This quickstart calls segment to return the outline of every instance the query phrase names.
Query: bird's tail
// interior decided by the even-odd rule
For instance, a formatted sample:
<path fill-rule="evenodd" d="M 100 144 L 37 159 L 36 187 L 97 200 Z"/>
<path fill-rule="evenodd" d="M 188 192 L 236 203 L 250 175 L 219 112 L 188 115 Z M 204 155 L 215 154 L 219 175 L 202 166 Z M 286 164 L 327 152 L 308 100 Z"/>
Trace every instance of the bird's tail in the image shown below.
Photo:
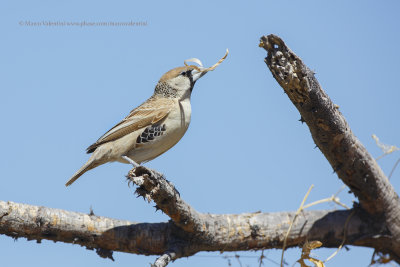
<path fill-rule="evenodd" d="M 74 182 L 82 175 L 86 172 L 100 165 L 101 164 L 96 163 L 94 159 L 92 157 L 75 173 L 65 185 L 65 186 L 69 186 L 70 185 Z"/>

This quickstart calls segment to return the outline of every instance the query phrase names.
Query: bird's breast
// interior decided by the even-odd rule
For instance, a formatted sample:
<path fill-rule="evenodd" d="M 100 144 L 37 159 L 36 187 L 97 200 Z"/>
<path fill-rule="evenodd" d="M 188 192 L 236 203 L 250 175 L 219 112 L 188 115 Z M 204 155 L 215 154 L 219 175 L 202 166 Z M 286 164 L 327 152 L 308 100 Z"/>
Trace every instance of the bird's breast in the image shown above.
<path fill-rule="evenodd" d="M 137 162 L 143 162 L 151 160 L 165 152 L 175 145 L 183 136 L 189 127 L 191 116 L 191 110 L 190 99 L 186 99 L 181 101 L 177 100 L 174 107 L 166 117 L 165 119 L 159 122 L 159 125 L 153 127 L 160 127 L 160 134 L 153 135 L 151 139 L 144 142 L 144 138 L 140 143 L 137 143 L 134 149 L 129 153 L 131 158 Z M 148 132 L 143 135 L 148 136 Z M 155 128 L 154 133 L 158 130 Z M 149 131 L 154 131 L 151 128 Z M 143 133 L 147 130 L 145 129 Z M 139 135 L 138 139 L 140 139 Z"/>
<path fill-rule="evenodd" d="M 181 101 L 177 101 L 177 108 L 171 111 L 170 116 L 171 120 L 178 124 L 176 127 L 183 130 L 183 129 L 187 129 L 190 123 L 191 117 L 191 108 L 190 99 L 186 99 Z"/>
<path fill-rule="evenodd" d="M 188 100 L 178 101 L 177 99 L 175 107 L 171 111 L 166 118 L 162 123 L 165 127 L 166 131 L 165 130 L 165 135 L 163 135 L 164 142 L 171 146 L 175 145 L 183 136 L 187 130 L 189 126 L 191 117 L 191 109 L 190 100 L 186 99 Z"/>

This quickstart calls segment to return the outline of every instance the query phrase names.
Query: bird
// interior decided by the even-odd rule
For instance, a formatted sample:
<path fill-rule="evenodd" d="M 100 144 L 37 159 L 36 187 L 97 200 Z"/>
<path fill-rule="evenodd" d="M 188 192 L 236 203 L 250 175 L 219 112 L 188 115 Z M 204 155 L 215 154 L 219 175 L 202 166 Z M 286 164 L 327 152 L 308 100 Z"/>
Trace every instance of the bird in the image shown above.
<path fill-rule="evenodd" d="M 86 172 L 103 164 L 110 162 L 118 162 L 130 164 L 136 167 L 157 157 L 171 148 L 181 139 L 188 129 L 191 118 L 191 108 L 190 99 L 193 88 L 197 80 L 204 76 L 207 72 L 215 69 L 227 56 L 229 52 L 227 48 L 225 55 L 215 64 L 209 68 L 205 68 L 199 59 L 195 58 L 188 59 L 184 61 L 184 66 L 174 68 L 165 73 L 159 80 L 155 87 L 153 95 L 149 99 L 133 110 L 120 122 L 113 127 L 103 135 L 94 143 L 87 148 L 87 153 L 91 155 L 89 159 L 68 181 L 65 185 L 69 186 L 73 183 L 82 175 Z M 192 62 L 198 65 L 190 65 L 186 62 Z"/>

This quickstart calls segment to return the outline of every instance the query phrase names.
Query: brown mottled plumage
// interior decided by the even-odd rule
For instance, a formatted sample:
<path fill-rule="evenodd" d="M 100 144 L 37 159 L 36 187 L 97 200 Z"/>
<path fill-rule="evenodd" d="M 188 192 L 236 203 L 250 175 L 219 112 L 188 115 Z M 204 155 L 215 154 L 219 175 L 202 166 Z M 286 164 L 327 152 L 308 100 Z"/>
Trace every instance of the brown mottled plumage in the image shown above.
<path fill-rule="evenodd" d="M 170 112 L 173 107 L 174 102 L 173 99 L 169 98 L 151 97 L 151 98 L 138 107 L 131 111 L 129 115 L 102 136 L 93 144 L 87 148 L 87 153 L 91 153 L 95 151 L 97 147 L 103 144 L 108 142 L 113 141 L 129 133 L 140 129 L 149 125 L 155 124 L 165 117 Z"/>
<path fill-rule="evenodd" d="M 87 153 L 93 153 L 89 159 L 71 178 L 65 185 L 68 186 L 78 179 L 85 172 L 105 163 L 109 162 L 118 161 L 124 163 L 139 164 L 151 160 L 165 152 L 177 143 L 184 135 L 189 125 L 191 114 L 190 98 L 193 87 L 197 79 L 220 64 L 227 57 L 227 53 L 217 64 L 209 68 L 203 68 L 200 61 L 196 59 L 189 60 L 200 64 L 200 67 L 189 65 L 175 68 L 169 71 L 162 76 L 156 86 L 153 95 L 145 102 L 138 107 L 132 110 L 127 117 L 117 124 L 102 136 L 93 144 L 87 148 Z"/>

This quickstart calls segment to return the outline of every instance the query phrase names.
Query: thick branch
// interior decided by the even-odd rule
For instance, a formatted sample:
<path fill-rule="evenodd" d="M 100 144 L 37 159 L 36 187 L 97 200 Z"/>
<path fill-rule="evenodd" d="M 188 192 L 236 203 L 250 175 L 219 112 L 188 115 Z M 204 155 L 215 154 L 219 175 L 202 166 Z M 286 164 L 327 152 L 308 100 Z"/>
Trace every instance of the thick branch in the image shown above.
<path fill-rule="evenodd" d="M 320 149 L 344 183 L 349 186 L 352 191 L 358 198 L 362 207 L 378 222 L 383 220 L 392 235 L 392 242 L 385 246 L 386 250 L 391 250 L 400 258 L 400 201 L 392 186 L 378 165 L 358 139 L 354 135 L 344 117 L 323 90 L 312 72 L 285 44 L 278 36 L 268 35 L 261 38 L 260 46 L 267 50 L 268 55 L 265 61 L 274 77 L 299 111 L 302 119 L 307 123 L 315 143 Z"/>
<path fill-rule="evenodd" d="M 127 177 L 138 186 L 136 193 L 149 201 L 152 200 L 157 204 L 156 208 L 160 209 L 170 217 L 175 223 L 178 226 L 186 232 L 199 234 L 204 232 L 203 226 L 205 222 L 203 215 L 195 210 L 189 205 L 181 199 L 179 193 L 172 184 L 164 178 L 162 174 L 154 170 L 151 170 L 143 166 L 136 167 L 129 172 Z"/>
<path fill-rule="evenodd" d="M 173 220 L 166 223 L 137 223 L 54 209 L 0 201 L 0 233 L 16 238 L 21 237 L 38 240 L 45 239 L 77 244 L 93 249 L 102 257 L 112 258 L 112 251 L 117 251 L 147 255 L 161 255 L 155 262 L 154 266 L 165 266 L 174 259 L 192 255 L 200 251 L 232 251 L 282 248 L 286 234 L 295 212 L 230 214 L 217 215 L 200 213 L 185 202 L 170 182 L 165 179 L 162 174 L 143 167 L 138 167 L 129 172 L 128 178 L 140 187 L 135 192 L 149 200 L 154 200 L 158 208 L 167 214 Z M 286 241 L 286 247 L 300 246 L 306 241 L 318 240 L 323 242 L 323 247 L 338 247 L 346 236 L 345 244 L 372 247 L 384 252 L 389 252 L 400 260 L 400 203 L 397 195 L 377 164 L 358 140 L 352 133 L 346 121 L 321 88 L 313 74 L 279 37 L 271 35 L 263 38 L 261 44 L 268 52 L 266 62 L 275 78 L 283 88 L 300 112 L 304 121 L 308 124 L 314 140 L 340 177 L 352 190 L 359 199 L 362 208 L 357 207 L 349 211 L 304 211 L 298 216 Z"/>
<path fill-rule="evenodd" d="M 192 255 L 200 251 L 234 251 L 255 249 L 281 248 L 285 234 L 294 215 L 294 212 L 267 213 L 253 213 L 234 215 L 218 215 L 208 214 L 204 228 L 216 234 L 212 239 L 194 235 L 186 232 L 175 226 L 173 222 L 163 223 L 135 223 L 80 213 L 16 203 L 0 201 L 0 233 L 16 238 L 25 237 L 31 240 L 39 240 L 44 239 L 82 245 L 97 251 L 100 255 L 110 257 L 113 251 L 117 251 L 147 255 L 172 255 L 176 258 Z M 288 247 L 299 246 L 307 240 L 324 240 L 324 247 L 337 247 L 342 241 L 345 222 L 351 211 L 308 211 L 302 213 L 294 225 L 288 239 Z M 346 244 L 352 245 L 374 247 L 388 241 L 384 232 L 380 232 L 370 226 L 360 212 L 356 211 L 348 224 Z"/>

